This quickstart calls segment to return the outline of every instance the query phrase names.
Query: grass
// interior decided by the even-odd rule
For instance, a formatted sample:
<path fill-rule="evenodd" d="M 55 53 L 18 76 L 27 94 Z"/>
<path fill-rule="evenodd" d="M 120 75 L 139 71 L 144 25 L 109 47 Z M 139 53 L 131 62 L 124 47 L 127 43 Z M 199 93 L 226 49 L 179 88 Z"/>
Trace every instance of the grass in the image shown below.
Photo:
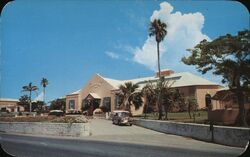
<path fill-rule="evenodd" d="M 175 113 L 168 113 L 168 121 L 180 122 L 189 123 L 191 122 L 192 123 L 194 122 L 193 115 L 191 112 L 192 118 L 190 119 L 188 112 L 177 112 Z M 195 123 L 207 123 L 207 111 L 197 111 L 196 114 L 195 119 Z M 158 118 L 158 113 L 149 113 L 146 115 L 146 119 L 157 120 Z M 136 117 L 140 118 L 144 118 L 144 113 L 143 115 L 137 116 Z"/>

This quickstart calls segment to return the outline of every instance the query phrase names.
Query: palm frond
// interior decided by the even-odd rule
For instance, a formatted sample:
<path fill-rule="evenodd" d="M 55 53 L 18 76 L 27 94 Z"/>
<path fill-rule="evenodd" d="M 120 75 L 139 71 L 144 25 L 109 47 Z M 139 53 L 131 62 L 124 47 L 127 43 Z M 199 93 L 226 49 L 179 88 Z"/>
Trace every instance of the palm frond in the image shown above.
<path fill-rule="evenodd" d="M 42 78 L 41 83 L 42 86 L 45 87 L 48 85 L 48 80 L 46 78 Z"/>
<path fill-rule="evenodd" d="M 163 41 L 165 36 L 167 35 L 167 25 L 159 19 L 155 19 L 154 21 L 150 23 L 149 32 L 149 36 L 156 36 L 156 41 L 159 42 Z"/>

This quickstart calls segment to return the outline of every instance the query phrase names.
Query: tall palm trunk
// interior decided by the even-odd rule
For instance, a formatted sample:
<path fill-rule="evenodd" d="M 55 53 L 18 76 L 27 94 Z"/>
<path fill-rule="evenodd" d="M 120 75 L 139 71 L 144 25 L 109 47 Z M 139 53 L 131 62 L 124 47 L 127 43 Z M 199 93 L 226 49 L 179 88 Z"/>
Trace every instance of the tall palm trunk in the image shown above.
<path fill-rule="evenodd" d="M 45 106 L 45 86 L 43 89 L 43 103 Z"/>
<path fill-rule="evenodd" d="M 124 107 L 125 105 L 125 110 L 129 110 L 129 102 L 128 101 L 129 97 L 127 96 L 125 100 L 125 104 Z"/>
<path fill-rule="evenodd" d="M 28 92 L 30 92 L 29 95 L 29 110 L 31 114 L 32 108 L 31 95 L 31 91 Z"/>
<path fill-rule="evenodd" d="M 159 47 L 159 42 L 157 42 L 157 52 L 158 66 L 159 78 L 161 78 L 161 74 L 160 71 L 161 73 L 160 64 L 160 60 Z"/>
<path fill-rule="evenodd" d="M 160 61 L 159 46 L 159 42 L 157 42 L 157 52 L 158 64 L 158 68 L 159 82 L 159 89 L 157 99 L 157 103 L 159 116 L 158 119 L 161 120 L 162 118 L 162 112 L 161 99 L 162 85 L 161 74 L 160 65 Z"/>
<path fill-rule="evenodd" d="M 130 110 L 129 107 L 129 101 L 128 103 L 129 96 L 125 95 L 124 99 L 122 105 L 123 103 L 122 108 L 124 110 Z"/>

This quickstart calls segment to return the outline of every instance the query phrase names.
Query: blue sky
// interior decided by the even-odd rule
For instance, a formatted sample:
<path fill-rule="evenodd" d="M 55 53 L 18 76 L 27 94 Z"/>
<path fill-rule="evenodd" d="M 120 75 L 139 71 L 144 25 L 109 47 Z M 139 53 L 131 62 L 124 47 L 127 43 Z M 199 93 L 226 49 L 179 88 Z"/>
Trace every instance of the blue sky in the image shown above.
<path fill-rule="evenodd" d="M 148 27 L 151 20 L 155 18 L 159 18 L 167 23 L 168 27 L 168 35 L 161 44 L 161 67 L 171 69 L 177 72 L 188 71 L 213 81 L 220 83 L 220 78 L 212 75 L 213 74 L 202 75 L 196 71 L 194 67 L 187 66 L 180 62 L 181 57 L 188 55 L 187 48 L 190 48 L 203 39 L 212 40 L 221 35 L 229 33 L 235 35 L 238 31 L 249 28 L 249 15 L 247 9 L 240 2 L 226 1 L 154 1 L 139 0 L 135 1 L 129 0 L 122 1 L 116 0 L 109 0 L 105 1 L 91 0 L 17 0 L 6 5 L 2 13 L 0 24 L 1 54 L 0 58 L 1 64 L 0 97 L 17 98 L 24 94 L 21 91 L 22 86 L 26 85 L 30 82 L 40 87 L 38 94 L 43 90 L 40 84 L 42 77 L 48 78 L 49 82 L 46 95 L 48 101 L 65 95 L 83 87 L 96 72 L 106 77 L 122 80 L 154 75 L 156 68 L 156 46 L 154 41 L 148 37 Z M 33 94 L 33 99 L 37 96 Z"/>

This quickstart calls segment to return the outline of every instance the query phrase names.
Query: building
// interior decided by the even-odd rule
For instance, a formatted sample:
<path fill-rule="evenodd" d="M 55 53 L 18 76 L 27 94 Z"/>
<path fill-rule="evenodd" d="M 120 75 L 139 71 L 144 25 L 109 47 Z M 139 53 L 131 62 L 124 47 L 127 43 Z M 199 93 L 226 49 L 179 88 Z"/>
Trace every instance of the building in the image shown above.
<path fill-rule="evenodd" d="M 0 111 L 3 112 L 17 112 L 24 111 L 24 107 L 20 106 L 17 104 L 19 101 L 18 99 L 4 98 L 0 98 Z"/>
<path fill-rule="evenodd" d="M 216 122 L 220 122 L 226 124 L 234 124 L 238 121 L 237 120 L 239 113 L 239 106 L 237 98 L 235 94 L 228 89 L 230 88 L 223 88 L 219 90 L 218 90 L 214 96 L 212 98 L 212 110 L 208 112 L 208 120 Z M 246 93 L 244 100 L 244 104 L 246 120 L 250 125 L 250 97 L 249 93 Z"/>
<path fill-rule="evenodd" d="M 230 88 L 223 88 L 219 90 L 218 90 L 214 96 L 211 98 L 214 100 L 212 106 L 213 104 L 213 110 L 220 109 L 237 109 L 239 108 L 238 103 L 237 96 L 233 92 L 228 89 Z M 250 110 L 250 97 L 249 93 L 246 93 L 244 99 L 244 106 L 246 110 Z"/>
<path fill-rule="evenodd" d="M 66 112 L 73 110 L 78 110 L 78 111 L 83 109 L 89 105 L 88 112 L 93 114 L 93 110 L 98 107 L 104 107 L 108 109 L 108 111 L 112 111 L 116 109 L 119 104 L 119 97 L 114 93 L 120 88 L 118 87 L 126 82 L 131 82 L 138 85 L 141 90 L 147 83 L 149 81 L 156 83 L 158 79 L 156 74 L 155 76 L 149 77 L 140 78 L 128 80 L 117 80 L 109 78 L 104 77 L 96 73 L 87 83 L 83 88 L 74 92 L 70 94 L 66 95 Z M 174 71 L 166 69 L 167 70 L 162 70 L 161 74 L 166 81 L 172 82 L 172 88 L 176 88 L 180 90 L 180 92 L 184 94 L 184 96 L 193 96 L 197 99 L 198 103 L 198 108 L 202 109 L 206 107 L 205 104 L 205 96 L 208 92 L 212 97 L 216 92 L 216 91 L 222 87 L 219 84 L 209 81 L 201 77 L 188 72 L 175 73 Z M 133 115 L 138 115 L 143 113 L 143 107 L 136 110 L 132 107 L 131 111 Z"/>

